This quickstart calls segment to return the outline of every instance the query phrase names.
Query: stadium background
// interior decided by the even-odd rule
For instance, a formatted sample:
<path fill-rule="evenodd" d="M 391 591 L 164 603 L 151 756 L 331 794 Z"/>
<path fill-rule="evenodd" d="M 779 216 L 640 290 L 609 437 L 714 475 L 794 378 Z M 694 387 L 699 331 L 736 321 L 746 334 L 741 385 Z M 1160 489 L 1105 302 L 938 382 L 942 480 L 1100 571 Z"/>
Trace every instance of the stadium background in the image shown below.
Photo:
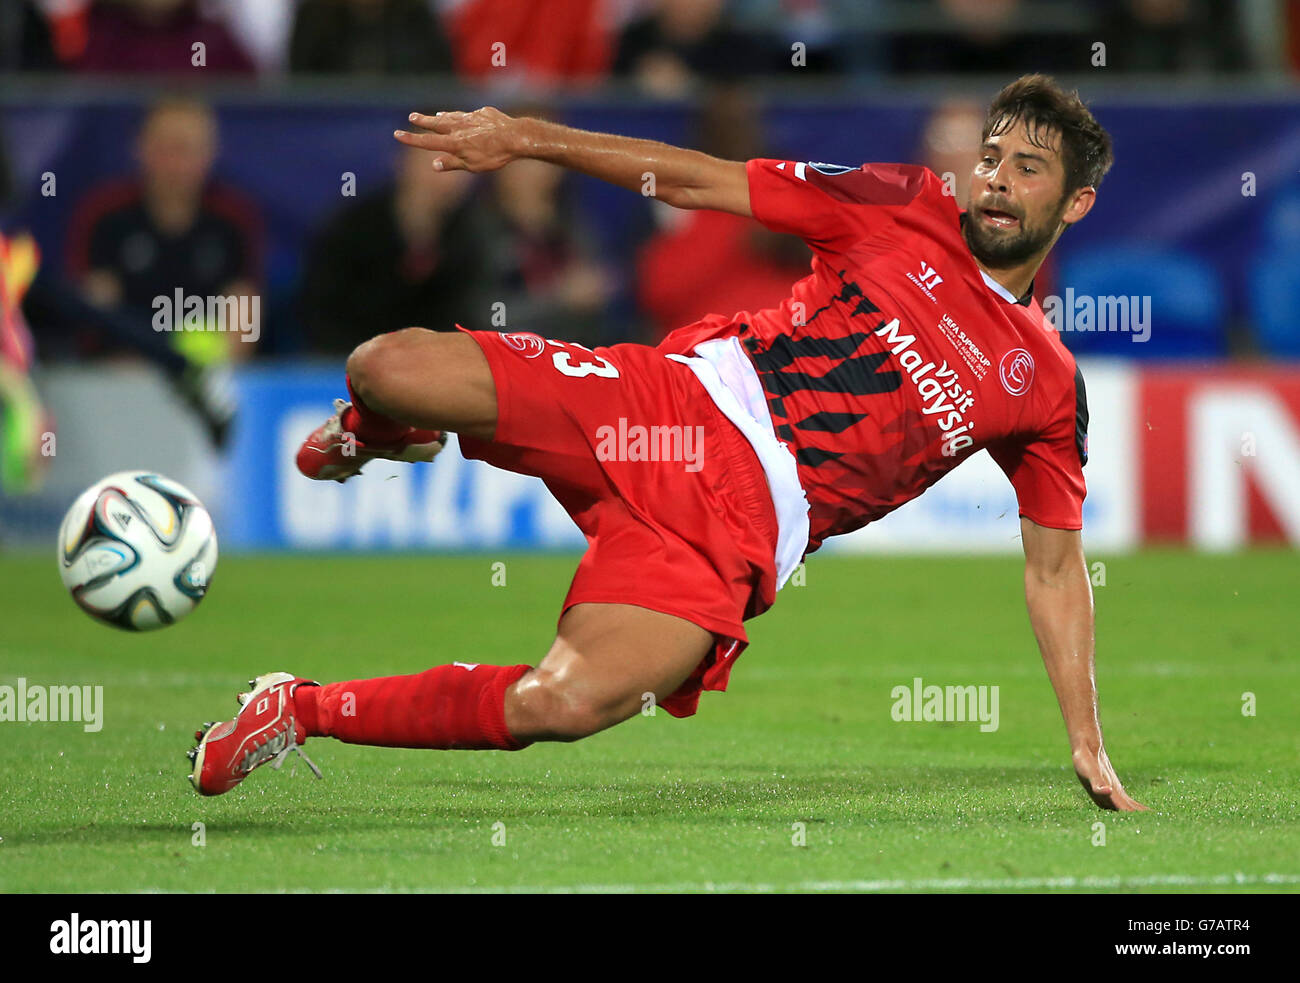
<path fill-rule="evenodd" d="M 1064 330 L 1065 342 L 1084 358 L 1094 418 L 1087 521 L 1091 545 L 1112 550 L 1170 538 L 1215 547 L 1300 535 L 1300 394 L 1286 363 L 1300 354 L 1300 119 L 1294 88 L 1295 4 L 1271 3 L 914 4 L 809 2 L 651 3 L 562 0 L 529 5 L 531 22 L 509 3 L 164 3 L 21 3 L 29 18 L 50 17 L 43 32 L 7 21 L 7 68 L 40 67 L 8 77 L 2 123 L 15 190 L 4 223 L 35 235 L 46 275 L 78 290 L 93 266 L 80 254 L 104 187 L 134 179 L 138 133 L 148 107 L 166 96 L 199 97 L 214 109 L 219 142 L 210 177 L 245 207 L 250 275 L 262 305 L 258 344 L 233 346 L 236 428 L 218 452 L 169 387 L 123 344 L 83 324 L 35 319 L 39 387 L 58 426 L 42 492 L 0 498 L 0 526 L 10 544 L 43 542 L 75 491 L 126 462 L 177 476 L 212 504 L 227 548 L 523 548 L 578 545 L 576 533 L 538 483 L 445 457 L 433 483 L 425 469 L 391 469 L 398 478 L 322 490 L 296 480 L 286 450 L 338 389 L 337 367 L 350 344 L 403 323 L 324 323 L 311 279 L 331 275 L 329 222 L 394 179 L 400 151 L 387 135 L 410 107 L 517 106 L 580 126 L 701 146 L 732 156 L 765 155 L 856 164 L 865 159 L 919 161 L 966 177 L 982 100 L 1025 66 L 1058 71 L 1080 86 L 1114 137 L 1118 159 L 1090 218 L 1066 233 L 1036 286 L 1038 294 L 1150 297 L 1150 334 Z M 437 301 L 405 311 L 411 323 L 531 330 L 586 341 L 651 340 L 697 313 L 766 305 L 806 262 L 799 249 L 704 222 L 587 179 L 503 188 L 483 177 L 453 206 L 477 222 L 470 243 L 442 240 L 446 225 L 407 253 L 473 251 L 485 273 L 462 290 L 428 272 Z M 982 455 L 912 506 L 833 548 L 1016 549 L 1013 501 L 1007 484 Z M 535 233 L 501 218 L 498 197 L 553 197 L 553 225 Z M 444 41 L 416 50 L 393 39 L 415 23 Z M 688 276 L 702 255 L 723 256 L 735 285 L 718 290 L 720 265 Z M 371 26 L 338 29 L 331 11 L 375 10 Z M 193 67 L 189 37 L 201 37 L 214 62 Z M 1160 402 L 1161 430 L 1137 425 Z M 1188 489 L 1198 482 L 1211 493 L 1188 506 Z M 129 313 L 146 333 L 153 311 Z"/>
<path fill-rule="evenodd" d="M 7 300 L 26 274 L 15 244 L 32 235 L 52 294 L 101 303 L 86 255 L 107 202 L 141 172 L 136 147 L 150 106 L 178 97 L 194 119 L 210 106 L 220 140 L 210 171 L 238 233 L 262 317 L 259 343 L 197 343 L 152 329 L 151 312 L 119 306 L 116 328 L 33 304 L 4 307 L 11 333 L 29 325 L 37 356 L 31 375 L 57 438 L 32 489 L 10 468 L 0 492 L 0 684 L 21 676 L 106 682 L 114 715 L 102 738 L 61 730 L 57 754 L 40 725 L 10 725 L 0 742 L 4 890 L 244 889 L 733 884 L 820 889 L 1294 889 L 1296 849 L 1295 546 L 1300 539 L 1300 90 L 1300 4 L 1293 0 L 917 0 L 5 0 L 0 10 L 0 135 L 12 180 L 1 212 Z M 1065 234 L 1039 278 L 1037 294 L 1150 297 L 1150 333 L 1063 331 L 1085 368 L 1092 418 L 1084 533 L 1098 593 L 1104 714 L 1120 738 L 1114 761 L 1134 795 L 1170 812 L 1100 858 L 1087 843 L 1089 823 L 1022 609 L 1015 500 L 1003 476 L 981 454 L 896 515 L 826 548 L 939 555 L 813 558 L 807 583 L 768 615 L 728 695 L 648 742 L 630 726 L 581 744 L 497 757 L 335 750 L 326 806 L 301 778 L 267 794 L 271 780 L 194 807 L 179 769 L 183 731 L 244 676 L 291 651 L 319 678 L 430 666 L 431 608 L 442 647 L 487 662 L 534 660 L 544 644 L 580 538 L 539 484 L 445 454 L 431 467 L 369 466 L 363 479 L 324 488 L 296 476 L 291 452 L 338 394 L 348 342 L 407 323 L 528 330 L 585 341 L 646 340 L 698 313 L 764 304 L 807 265 L 799 245 L 582 179 L 474 180 L 449 204 L 402 169 L 391 131 L 415 108 L 515 107 L 586 127 L 689 144 L 722 154 L 842 162 L 912 160 L 968 174 L 984 103 L 1010 78 L 1041 69 L 1078 88 L 1115 139 L 1116 162 L 1088 219 Z M 223 554 L 211 596 L 187 624 L 147 638 L 119 636 L 84 618 L 63 595 L 52 564 L 54 529 L 76 492 L 121 468 L 153 468 L 194 488 L 215 513 Z M 332 229 L 400 174 L 428 210 L 391 274 L 431 286 L 397 324 L 366 316 L 341 324 L 329 314 L 350 298 L 328 288 L 386 242 Z M 891 723 L 882 693 L 917 676 L 1004 685 L 1005 729 L 985 739 Z M 474 852 L 499 815 L 541 860 L 528 867 Z M 785 858 L 793 816 L 850 850 L 797 863 Z M 228 833 L 208 850 L 223 866 L 170 857 L 197 817 Z M 210 410 L 233 394 L 235 423 L 220 448 L 195 407 L 194 369 Z M 317 617 L 325 611 L 383 606 L 360 627 Z M 1273 702 L 1261 720 L 1242 723 L 1243 690 Z M 486 569 L 508 560 L 511 590 L 494 590 Z"/>

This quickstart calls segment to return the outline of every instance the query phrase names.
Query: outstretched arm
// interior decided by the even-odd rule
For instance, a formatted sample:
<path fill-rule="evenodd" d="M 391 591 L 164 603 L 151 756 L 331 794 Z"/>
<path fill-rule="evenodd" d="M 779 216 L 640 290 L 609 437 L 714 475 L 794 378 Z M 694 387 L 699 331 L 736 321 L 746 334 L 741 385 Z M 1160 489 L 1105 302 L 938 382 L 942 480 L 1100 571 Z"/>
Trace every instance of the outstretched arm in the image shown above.
<path fill-rule="evenodd" d="M 401 143 L 433 152 L 435 170 L 493 171 L 516 159 L 531 158 L 550 162 L 640 193 L 651 193 L 658 199 L 680 208 L 718 210 L 751 217 L 748 181 L 745 164 L 649 140 L 588 132 L 533 118 L 514 118 L 487 106 L 472 112 L 445 112 L 430 116 L 414 113 L 408 118 L 417 132 L 395 131 L 395 136 Z"/>
<path fill-rule="evenodd" d="M 1060 705 L 1071 745 L 1074 768 L 1085 789 L 1100 808 L 1125 811 L 1146 809 L 1126 794 L 1110 762 L 1103 744 L 1098 712 L 1094 668 L 1094 627 L 1092 591 L 1079 532 L 1042 527 L 1022 516 L 1021 525 L 1026 564 L 1025 587 L 1029 616 L 1047 671 Z"/>

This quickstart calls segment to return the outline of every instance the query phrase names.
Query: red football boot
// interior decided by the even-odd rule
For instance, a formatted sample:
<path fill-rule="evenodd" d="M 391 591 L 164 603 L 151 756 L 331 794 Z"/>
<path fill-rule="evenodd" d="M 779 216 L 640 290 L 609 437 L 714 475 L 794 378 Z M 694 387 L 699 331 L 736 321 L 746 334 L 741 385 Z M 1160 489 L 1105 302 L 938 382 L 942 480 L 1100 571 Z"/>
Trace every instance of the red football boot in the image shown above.
<path fill-rule="evenodd" d="M 250 682 L 251 692 L 240 694 L 241 710 L 233 720 L 207 725 L 195 734 L 198 745 L 186 753 L 194 767 L 189 779 L 197 792 L 204 795 L 220 795 L 235 787 L 256 767 L 270 762 L 277 770 L 291 750 L 297 753 L 319 779 L 321 771 L 301 751 L 299 746 L 306 738 L 305 728 L 296 718 L 292 695 L 299 685 L 319 685 L 282 671 L 261 676 Z"/>
<path fill-rule="evenodd" d="M 364 442 L 342 427 L 341 417 L 351 404 L 341 399 L 335 399 L 335 414 L 309 435 L 301 446 L 296 459 L 298 470 L 307 477 L 317 480 L 333 480 L 341 482 L 360 472 L 365 463 L 377 458 L 407 462 L 429 462 L 445 447 L 445 434 L 441 431 L 411 428 L 406 434 L 392 442 Z"/>

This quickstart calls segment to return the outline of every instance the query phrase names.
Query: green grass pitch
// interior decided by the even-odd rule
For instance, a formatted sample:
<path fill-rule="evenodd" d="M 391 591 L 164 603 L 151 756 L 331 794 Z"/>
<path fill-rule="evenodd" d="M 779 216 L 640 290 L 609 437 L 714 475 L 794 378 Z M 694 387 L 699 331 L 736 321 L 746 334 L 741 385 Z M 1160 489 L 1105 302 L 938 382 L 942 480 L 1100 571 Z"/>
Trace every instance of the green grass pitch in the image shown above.
<path fill-rule="evenodd" d="M 182 625 L 149 635 L 129 635 L 91 622 L 65 596 L 51 556 L 0 555 L 0 684 L 102 684 L 104 728 L 88 734 L 79 723 L 0 723 L 0 889 L 5 892 L 591 890 L 616 891 L 1300 891 L 1300 603 L 1300 562 L 1294 552 L 1265 550 L 1219 557 L 1160 551 L 1105 558 L 1106 585 L 1097 587 L 1101 708 L 1110 753 L 1130 792 L 1154 811 L 1127 816 L 1095 810 L 1074 778 L 1058 710 L 1026 622 L 1018 558 L 813 557 L 805 586 L 787 588 L 773 611 L 750 624 L 752 645 L 738 662 L 728 694 L 706 694 L 694 719 L 643 716 L 575 745 L 538 745 L 520 753 L 381 750 L 316 739 L 307 748 L 326 776 L 262 769 L 227 796 L 203 800 L 189 789 L 185 756 L 195 724 L 234 714 L 234 695 L 251 675 L 283 668 L 326 681 L 411 672 L 451 661 L 535 663 L 550 642 L 573 556 L 223 557 L 209 599 Z M 890 690 L 919 676 L 928 684 L 999 686 L 999 729 L 983 734 L 975 723 L 894 722 Z M 492 563 L 505 561 L 506 586 L 492 586 Z M 1243 715 L 1243 694 L 1255 694 L 1255 715 Z"/>

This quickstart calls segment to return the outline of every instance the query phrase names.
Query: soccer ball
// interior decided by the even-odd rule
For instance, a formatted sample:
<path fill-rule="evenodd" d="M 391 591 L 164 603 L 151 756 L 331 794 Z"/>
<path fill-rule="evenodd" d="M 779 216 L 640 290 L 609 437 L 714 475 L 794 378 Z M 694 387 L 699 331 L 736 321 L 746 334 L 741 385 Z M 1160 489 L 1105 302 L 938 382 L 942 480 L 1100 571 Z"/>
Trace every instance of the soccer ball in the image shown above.
<path fill-rule="evenodd" d="M 59 530 L 58 559 L 60 574 L 74 601 L 91 616 L 126 630 L 143 631 L 171 625 L 192 611 L 206 593 L 217 563 L 217 540 L 210 515 L 194 495 L 178 483 L 148 471 L 122 471 L 106 477 L 82 493 L 70 507 Z"/>

